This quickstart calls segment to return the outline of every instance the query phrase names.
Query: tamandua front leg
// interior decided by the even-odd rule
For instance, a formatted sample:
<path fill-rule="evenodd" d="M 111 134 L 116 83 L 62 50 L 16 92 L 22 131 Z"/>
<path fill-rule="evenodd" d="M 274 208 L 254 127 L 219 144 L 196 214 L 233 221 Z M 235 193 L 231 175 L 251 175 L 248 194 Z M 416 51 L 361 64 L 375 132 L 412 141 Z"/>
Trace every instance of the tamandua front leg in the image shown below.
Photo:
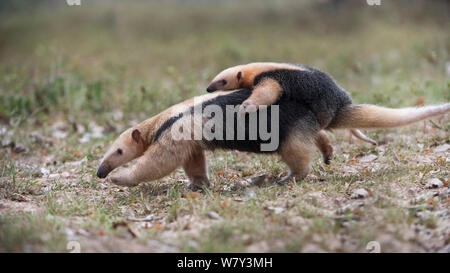
<path fill-rule="evenodd" d="M 240 113 L 245 113 L 256 112 L 260 105 L 270 105 L 276 102 L 276 100 L 280 97 L 281 93 L 281 87 L 278 82 L 272 79 L 268 78 L 263 80 L 259 83 L 255 85 L 249 98 L 242 103 L 239 110 Z"/>
<path fill-rule="evenodd" d="M 138 158 L 135 164 L 127 168 L 118 169 L 118 170 L 110 175 L 109 179 L 112 183 L 123 186 L 135 186 L 142 182 L 155 180 L 163 177 L 171 173 L 178 167 L 182 165 L 191 158 L 192 153 L 197 148 L 192 145 L 193 141 L 178 141 L 166 143 L 161 139 L 161 143 L 152 144 L 142 156 Z"/>
<path fill-rule="evenodd" d="M 210 185 L 207 169 L 206 161 L 203 149 L 202 150 L 199 146 L 186 161 L 183 165 L 183 168 L 191 183 L 188 187 L 190 190 L 195 191 L 199 190 L 203 187 L 209 187 Z"/>

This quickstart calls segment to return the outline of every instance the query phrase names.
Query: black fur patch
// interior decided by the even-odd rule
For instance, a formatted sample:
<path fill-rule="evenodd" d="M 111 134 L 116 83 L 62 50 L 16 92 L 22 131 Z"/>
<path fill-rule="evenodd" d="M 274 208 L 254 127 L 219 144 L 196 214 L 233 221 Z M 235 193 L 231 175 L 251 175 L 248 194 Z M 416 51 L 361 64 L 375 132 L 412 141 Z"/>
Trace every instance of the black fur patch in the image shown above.
<path fill-rule="evenodd" d="M 309 67 L 300 66 L 308 71 L 283 69 L 267 71 L 255 77 L 254 86 L 266 78 L 272 78 L 279 83 L 282 89 L 282 94 L 274 104 L 279 105 L 279 140 L 280 146 L 289 134 L 295 134 L 299 137 L 309 138 L 315 135 L 319 130 L 329 128 L 334 121 L 337 115 L 352 103 L 351 97 L 335 83 L 333 79 L 325 73 Z M 261 153 L 261 144 L 270 143 L 270 140 L 262 140 L 258 132 L 256 140 L 249 140 L 250 133 L 248 124 L 249 118 L 247 114 L 245 118 L 245 140 L 237 140 L 237 117 L 238 113 L 234 113 L 234 135 L 231 140 L 226 140 L 226 132 L 227 128 L 225 123 L 226 111 L 226 105 L 238 106 L 250 96 L 252 91 L 248 89 L 243 89 L 238 91 L 216 97 L 202 103 L 202 110 L 209 105 L 216 105 L 221 107 L 223 115 L 222 124 L 224 139 L 203 140 L 204 145 L 211 149 L 219 148 Z M 194 106 L 190 110 L 169 119 L 159 128 L 155 136 L 155 141 L 180 118 L 194 113 Z M 269 107 L 267 119 L 267 126 L 269 133 L 271 130 L 271 112 Z M 258 128 L 260 115 L 258 110 L 257 114 Z"/>
<path fill-rule="evenodd" d="M 183 113 L 180 113 L 176 116 L 174 116 L 170 118 L 162 124 L 160 128 L 157 130 L 153 139 L 153 141 L 157 141 L 164 132 L 168 129 L 178 120 L 182 117 L 183 117 Z"/>
<path fill-rule="evenodd" d="M 282 99 L 279 105 L 279 122 L 278 133 L 280 146 L 284 141 L 288 135 L 294 132 L 301 137 L 308 138 L 316 133 L 319 129 L 319 125 L 315 117 L 313 112 L 306 108 L 299 105 L 294 101 Z M 245 151 L 259 153 L 268 153 L 261 150 L 261 144 L 270 143 L 272 140 L 262 140 L 259 131 L 260 111 L 257 111 L 257 140 L 249 140 L 249 117 L 246 113 L 245 120 L 245 140 L 237 140 L 237 115 L 242 115 L 238 113 L 234 113 L 234 135 L 233 140 L 219 140 L 203 141 L 211 149 L 219 148 L 226 149 L 235 149 L 241 151 Z M 203 107 L 213 104 L 220 106 L 225 114 L 225 105 L 239 105 L 251 95 L 251 90 L 244 89 L 242 90 L 218 97 L 203 103 Z M 270 133 L 272 128 L 270 124 L 272 112 L 269 106 L 267 113 L 267 123 L 266 127 Z M 223 135 L 226 136 L 226 127 L 223 125 Z M 225 115 L 222 120 L 225 121 Z M 276 152 L 277 150 L 270 152 Z"/>
<path fill-rule="evenodd" d="M 223 140 L 216 139 L 212 140 L 202 139 L 206 148 L 213 149 L 219 148 L 224 149 L 231 149 L 259 153 L 267 153 L 268 151 L 261 151 L 261 144 L 270 143 L 272 140 L 262 140 L 258 132 L 256 140 L 249 140 L 249 117 L 246 113 L 245 120 L 245 136 L 244 140 L 237 140 L 238 124 L 237 119 L 240 114 L 235 112 L 233 115 L 234 119 L 234 134 L 231 140 L 226 140 L 226 132 L 227 128 L 225 122 L 227 105 L 236 106 L 242 104 L 251 94 L 251 90 L 247 89 L 243 89 L 238 91 L 216 97 L 202 103 L 202 111 L 209 105 L 218 105 L 222 110 L 223 115 L 222 120 L 217 123 L 223 123 Z M 281 99 L 279 107 L 279 131 L 277 132 L 279 136 L 279 145 L 283 142 L 289 134 L 295 131 L 299 136 L 307 138 L 316 134 L 320 129 L 319 124 L 313 112 L 309 109 L 300 105 L 295 100 Z M 155 136 L 155 141 L 180 118 L 189 114 L 193 114 L 195 110 L 193 106 L 189 111 L 180 114 L 167 120 L 158 130 Z M 267 112 L 267 128 L 270 133 L 272 129 L 270 122 L 272 114 L 270 107 Z M 259 121 L 260 115 L 258 110 L 257 115 L 257 133 L 259 130 Z"/>
<path fill-rule="evenodd" d="M 279 104 L 292 100 L 296 102 L 298 106 L 312 110 L 320 124 L 322 129 L 326 129 L 333 120 L 339 110 L 352 103 L 351 97 L 335 83 L 333 79 L 325 73 L 310 67 L 304 67 L 307 71 L 298 70 L 280 69 L 263 72 L 254 78 L 254 86 L 266 78 L 270 78 L 276 80 L 280 85 L 282 89 L 282 94 L 278 101 Z"/>

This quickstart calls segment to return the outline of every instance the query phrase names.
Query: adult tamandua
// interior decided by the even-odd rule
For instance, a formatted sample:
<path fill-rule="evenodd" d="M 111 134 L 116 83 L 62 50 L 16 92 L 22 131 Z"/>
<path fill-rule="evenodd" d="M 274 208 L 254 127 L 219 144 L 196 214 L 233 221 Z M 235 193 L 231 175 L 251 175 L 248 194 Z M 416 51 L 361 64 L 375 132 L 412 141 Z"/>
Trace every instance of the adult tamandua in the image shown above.
<path fill-rule="evenodd" d="M 302 94 L 308 88 L 312 88 L 320 93 L 326 95 L 327 85 L 323 85 L 319 82 L 306 82 L 313 77 L 305 77 L 305 73 L 313 73 L 318 71 L 312 68 L 300 65 L 282 63 L 264 62 L 256 62 L 227 68 L 215 76 L 207 88 L 207 92 L 213 92 L 219 90 L 232 90 L 242 88 L 248 88 L 253 89 L 252 95 L 242 104 L 242 112 L 249 112 L 254 111 L 261 105 L 269 105 L 274 103 L 279 99 L 282 94 L 286 93 L 294 99 L 302 100 Z M 328 151 L 332 148 L 328 141 L 327 135 L 323 132 L 319 136 L 317 145 L 321 151 Z M 358 138 L 369 143 L 376 145 L 377 142 L 366 136 L 359 129 L 350 129 L 351 133 Z M 324 152 L 324 161 L 327 158 Z M 321 111 L 323 108 L 316 107 Z M 322 113 L 318 112 L 319 116 Z"/>
<path fill-rule="evenodd" d="M 199 105 L 203 108 L 209 105 L 215 105 L 223 109 L 232 106 L 240 105 L 251 96 L 252 92 L 249 88 L 230 92 L 219 92 L 199 96 L 197 100 L 191 99 L 173 106 L 125 131 L 114 142 L 104 156 L 97 171 L 97 177 L 104 178 L 116 168 L 132 160 L 137 159 L 134 165 L 125 168 L 121 168 L 112 173 L 109 178 L 113 183 L 125 186 L 134 186 L 142 182 L 161 178 L 169 174 L 181 165 L 194 188 L 209 185 L 209 181 L 204 151 L 219 148 L 261 153 L 261 144 L 268 142 L 259 136 L 256 140 L 226 140 L 215 139 L 209 140 L 202 138 L 197 140 L 193 139 L 178 140 L 173 129 L 177 122 L 187 122 L 192 125 L 191 119 L 209 120 L 217 118 L 224 122 L 224 118 L 205 116 L 192 110 Z M 279 100 L 279 145 L 273 152 L 280 154 L 281 158 L 288 166 L 290 170 L 289 174 L 279 181 L 284 182 L 291 178 L 302 179 L 309 173 L 312 159 L 313 142 L 325 121 L 327 125 L 326 129 L 355 128 L 384 128 L 401 126 L 446 113 L 450 111 L 450 103 L 434 106 L 395 109 L 380 107 L 373 105 L 354 105 L 347 93 L 335 89 L 328 95 L 333 97 L 335 103 L 329 106 L 330 110 L 319 118 L 310 108 L 309 102 L 316 96 L 313 92 L 304 102 L 291 99 L 287 96 L 282 96 Z M 203 130 L 202 126 L 198 127 L 191 127 L 193 134 L 199 130 Z M 248 122 L 244 123 L 246 134 L 250 131 Z M 238 115 L 237 111 L 232 114 L 235 122 Z M 257 111 L 259 120 L 261 109 Z M 270 117 L 272 111 L 266 111 Z M 329 85 L 335 84 L 329 80 Z M 268 116 L 266 121 L 272 120 Z"/>

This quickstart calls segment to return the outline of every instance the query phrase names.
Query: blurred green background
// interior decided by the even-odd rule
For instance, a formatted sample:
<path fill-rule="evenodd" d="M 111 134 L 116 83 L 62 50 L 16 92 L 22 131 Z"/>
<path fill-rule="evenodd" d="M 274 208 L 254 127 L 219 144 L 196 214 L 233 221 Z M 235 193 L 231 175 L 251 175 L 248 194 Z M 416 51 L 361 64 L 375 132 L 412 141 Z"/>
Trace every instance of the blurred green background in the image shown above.
<path fill-rule="evenodd" d="M 318 68 L 332 75 L 343 88 L 349 91 L 357 103 L 374 103 L 389 106 L 401 106 L 450 100 L 449 78 L 450 68 L 450 3 L 444 0 L 400 1 L 381 0 L 381 6 L 370 6 L 363 0 L 347 0 L 296 1 L 292 0 L 262 1 L 177 0 L 167 1 L 97 1 L 81 0 L 81 6 L 68 6 L 64 0 L 45 1 L 1 0 L 0 5 L 0 122 L 9 124 L 13 120 L 24 126 L 50 123 L 55 119 L 106 122 L 104 113 L 121 110 L 124 120 L 143 119 L 187 98 L 204 93 L 208 81 L 217 73 L 226 67 L 249 62 L 264 61 L 299 63 Z"/>

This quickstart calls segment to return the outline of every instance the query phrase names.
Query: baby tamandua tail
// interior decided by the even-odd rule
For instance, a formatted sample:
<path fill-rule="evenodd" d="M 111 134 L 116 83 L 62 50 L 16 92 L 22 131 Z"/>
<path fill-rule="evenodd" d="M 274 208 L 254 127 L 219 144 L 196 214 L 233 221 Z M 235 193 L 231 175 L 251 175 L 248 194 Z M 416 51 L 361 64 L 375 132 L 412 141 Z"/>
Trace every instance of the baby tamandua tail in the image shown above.
<path fill-rule="evenodd" d="M 260 105 L 270 105 L 274 103 L 284 94 L 288 95 L 294 99 L 302 100 L 302 94 L 301 90 L 308 87 L 308 85 L 315 84 L 320 85 L 320 82 L 306 82 L 302 80 L 305 73 L 310 73 L 315 71 L 314 69 L 299 65 L 282 63 L 264 62 L 257 62 L 228 68 L 219 73 L 211 82 L 207 88 L 207 92 L 213 92 L 219 90 L 232 90 L 240 88 L 246 88 L 253 89 L 252 94 L 241 106 L 241 112 L 255 112 Z M 323 130 L 317 135 L 316 144 L 323 155 L 324 161 L 327 165 L 332 155 L 332 147 L 329 143 L 327 135 Z M 366 136 L 359 129 L 350 129 L 351 133 L 356 137 L 366 142 L 376 145 L 377 142 Z M 328 86 L 323 86 L 322 89 L 326 90 Z M 319 112 L 318 114 L 324 114 Z"/>

